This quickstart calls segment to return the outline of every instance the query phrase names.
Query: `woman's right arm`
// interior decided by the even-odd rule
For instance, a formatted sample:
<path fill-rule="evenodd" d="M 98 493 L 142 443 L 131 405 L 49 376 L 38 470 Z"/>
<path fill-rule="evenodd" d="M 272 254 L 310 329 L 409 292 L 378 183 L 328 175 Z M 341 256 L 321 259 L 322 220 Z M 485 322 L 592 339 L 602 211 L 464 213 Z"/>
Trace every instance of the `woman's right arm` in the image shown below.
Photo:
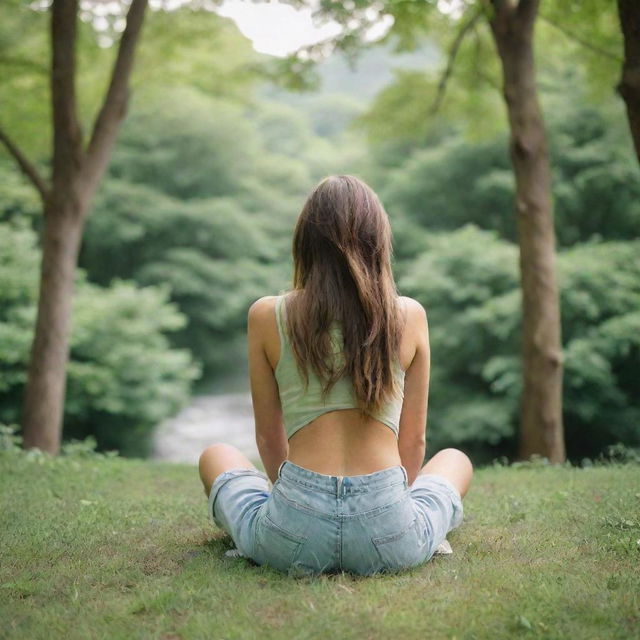
<path fill-rule="evenodd" d="M 404 399 L 400 418 L 399 437 L 398 444 L 401 461 L 407 472 L 409 485 L 413 483 L 419 472 L 424 462 L 426 447 L 426 424 L 428 400 L 428 392 L 430 372 L 430 353 L 428 327 L 426 313 L 421 304 L 414 300 L 407 298 L 407 321 L 406 330 L 410 331 L 410 335 L 415 346 L 415 353 L 410 365 L 405 372 Z"/>

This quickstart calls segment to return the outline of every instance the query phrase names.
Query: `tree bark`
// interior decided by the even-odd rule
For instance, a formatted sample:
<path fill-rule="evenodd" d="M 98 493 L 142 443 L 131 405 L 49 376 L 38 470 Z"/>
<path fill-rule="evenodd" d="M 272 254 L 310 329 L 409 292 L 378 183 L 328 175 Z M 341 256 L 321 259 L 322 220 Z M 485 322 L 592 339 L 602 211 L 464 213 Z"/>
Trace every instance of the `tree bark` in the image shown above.
<path fill-rule="evenodd" d="M 503 74 L 503 89 L 510 127 L 509 149 L 516 180 L 516 211 L 520 250 L 523 326 L 522 344 L 523 380 L 519 457 L 526 460 L 533 454 L 545 455 L 553 464 L 565 461 L 565 450 L 562 417 L 562 355 L 559 301 L 555 269 L 555 234 L 553 216 L 550 163 L 543 119 L 537 96 L 533 44 L 533 35 L 539 0 L 521 0 L 516 6 L 505 0 L 491 0 L 492 11 L 490 25 L 501 63 Z"/>
<path fill-rule="evenodd" d="M 53 199 L 45 206 L 44 225 L 42 236 L 42 257 L 37 319 L 28 372 L 28 378 L 24 401 L 22 421 L 24 444 L 25 449 L 35 447 L 54 454 L 58 452 L 60 446 L 66 381 L 65 371 L 68 359 L 72 301 L 76 266 L 83 228 L 83 215 L 65 197 L 59 203 Z"/>
<path fill-rule="evenodd" d="M 76 265 L 86 218 L 92 198 L 106 169 L 112 148 L 126 111 L 128 96 L 128 82 L 148 0 L 132 0 L 107 91 L 86 150 L 78 118 L 75 91 L 75 53 L 78 0 L 53 0 L 51 12 L 51 34 L 52 52 L 51 85 L 53 129 L 53 156 L 51 186 L 36 183 L 38 176 L 14 144 L 10 148 L 16 160 L 43 196 L 44 208 L 41 275 L 36 325 L 31 352 L 21 421 L 25 448 L 36 447 L 54 454 L 58 452 L 61 442 L 72 305 Z"/>
<path fill-rule="evenodd" d="M 637 158 L 640 163 L 640 3 L 636 0 L 618 0 L 618 9 L 621 28 L 624 39 L 624 58 L 621 76 L 617 90 L 625 102 L 629 125 Z"/>

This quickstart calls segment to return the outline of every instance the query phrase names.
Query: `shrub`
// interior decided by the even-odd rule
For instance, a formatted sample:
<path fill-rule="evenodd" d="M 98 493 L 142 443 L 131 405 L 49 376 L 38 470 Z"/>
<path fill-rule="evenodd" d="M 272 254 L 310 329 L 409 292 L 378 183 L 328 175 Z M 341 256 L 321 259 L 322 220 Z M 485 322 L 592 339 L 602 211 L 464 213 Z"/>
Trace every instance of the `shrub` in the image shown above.
<path fill-rule="evenodd" d="M 64 438 L 83 438 L 94 435 L 99 449 L 120 449 L 124 454 L 143 455 L 147 452 L 149 434 L 156 423 L 175 412 L 188 401 L 191 382 L 199 376 L 200 368 L 187 350 L 170 349 L 166 334 L 184 326 L 186 319 L 169 300 L 168 288 L 159 286 L 140 287 L 117 279 L 108 288 L 89 283 L 82 271 L 78 271 L 74 301 L 64 420 Z M 0 373 L 0 422 L 19 422 L 19 410 L 26 380 L 26 368 L 35 320 L 39 257 L 34 233 L 24 225 L 16 222 L 0 224 L 0 357 L 4 365 Z"/>
<path fill-rule="evenodd" d="M 426 250 L 405 266 L 399 285 L 403 293 L 419 299 L 427 310 L 430 327 L 432 363 L 428 438 L 432 447 L 463 446 L 488 461 L 500 454 L 513 454 L 516 442 L 521 386 L 521 310 L 516 246 L 499 239 L 497 234 L 470 225 L 454 232 L 429 235 Z M 637 373 L 640 361 L 640 241 L 587 243 L 558 254 L 565 359 L 564 420 L 569 458 L 594 457 L 609 445 L 620 442 L 628 446 L 640 445 L 640 399 L 637 394 Z"/>

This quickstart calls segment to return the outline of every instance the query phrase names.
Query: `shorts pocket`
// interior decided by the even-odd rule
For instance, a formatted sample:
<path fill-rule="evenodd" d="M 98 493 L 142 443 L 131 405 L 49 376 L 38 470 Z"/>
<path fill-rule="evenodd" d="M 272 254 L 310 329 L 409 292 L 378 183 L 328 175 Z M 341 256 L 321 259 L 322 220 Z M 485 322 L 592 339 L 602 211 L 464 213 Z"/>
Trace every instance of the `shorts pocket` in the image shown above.
<path fill-rule="evenodd" d="M 287 571 L 292 567 L 298 556 L 302 544 L 306 539 L 305 537 L 289 532 L 278 525 L 269 518 L 268 514 L 264 514 L 257 524 L 256 531 L 256 541 L 257 559 L 260 564 L 265 564 L 281 571 Z"/>
<path fill-rule="evenodd" d="M 425 536 L 420 530 L 420 523 L 418 518 L 414 518 L 410 525 L 394 533 L 379 537 L 372 538 L 373 544 L 377 551 L 382 563 L 383 570 L 390 571 L 396 571 L 416 566 L 425 560 L 427 548 Z"/>

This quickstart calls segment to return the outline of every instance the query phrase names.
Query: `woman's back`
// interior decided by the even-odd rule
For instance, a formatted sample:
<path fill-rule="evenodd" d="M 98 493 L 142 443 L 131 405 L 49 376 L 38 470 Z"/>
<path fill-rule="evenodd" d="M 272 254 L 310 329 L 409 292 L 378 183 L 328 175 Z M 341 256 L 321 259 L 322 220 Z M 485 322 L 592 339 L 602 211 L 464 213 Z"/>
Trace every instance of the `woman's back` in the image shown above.
<path fill-rule="evenodd" d="M 401 464 L 398 442 L 410 439 L 408 432 L 415 431 L 418 442 L 423 437 L 428 377 L 428 364 L 429 358 L 424 311 L 417 301 L 400 296 L 397 300 L 400 315 L 405 320 L 399 347 L 398 364 L 405 373 L 405 393 L 423 394 L 422 401 L 413 406 L 415 410 L 400 416 L 400 441 L 390 423 L 385 424 L 355 408 L 332 410 L 322 413 L 290 436 L 288 459 L 298 465 L 325 475 L 362 475 Z M 255 332 L 262 336 L 262 347 L 270 366 L 274 372 L 282 368 L 281 359 L 290 358 L 288 342 L 282 332 L 282 317 L 278 308 L 284 302 L 281 298 L 272 296 L 260 299 L 252 308 Z M 285 389 L 278 389 L 280 399 Z"/>

